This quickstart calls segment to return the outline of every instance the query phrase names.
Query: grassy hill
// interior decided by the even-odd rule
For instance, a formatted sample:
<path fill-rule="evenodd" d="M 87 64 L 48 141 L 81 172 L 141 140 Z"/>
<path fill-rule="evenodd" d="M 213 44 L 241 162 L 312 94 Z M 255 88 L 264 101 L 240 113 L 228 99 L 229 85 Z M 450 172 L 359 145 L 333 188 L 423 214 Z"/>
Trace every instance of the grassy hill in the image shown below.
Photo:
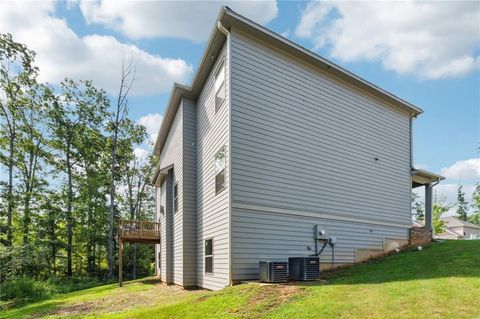
<path fill-rule="evenodd" d="M 447 241 L 426 246 L 423 251 L 413 250 L 390 256 L 380 260 L 324 274 L 320 282 L 302 284 L 296 283 L 277 285 L 244 284 L 227 288 L 221 291 L 186 291 L 174 286 L 165 286 L 152 279 L 128 282 L 121 289 L 116 285 L 106 285 L 59 296 L 55 298 L 4 312 L 0 318 L 180 318 L 384 318 L 480 318 L 480 241 Z"/>

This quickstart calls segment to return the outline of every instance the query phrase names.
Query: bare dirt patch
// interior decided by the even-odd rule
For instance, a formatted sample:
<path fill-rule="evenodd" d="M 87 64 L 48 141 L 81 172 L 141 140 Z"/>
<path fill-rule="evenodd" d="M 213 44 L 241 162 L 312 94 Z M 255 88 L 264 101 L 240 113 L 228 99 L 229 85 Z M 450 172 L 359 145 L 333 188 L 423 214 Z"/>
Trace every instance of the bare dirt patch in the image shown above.
<path fill-rule="evenodd" d="M 260 285 L 260 290 L 253 296 L 249 300 L 245 307 L 239 309 L 235 308 L 231 309 L 230 313 L 237 314 L 242 317 L 249 317 L 247 318 L 255 317 L 255 314 L 263 313 L 273 309 L 291 300 L 295 296 L 303 294 L 303 289 L 300 287 L 286 284 L 282 285 L 275 284 L 275 285 L 267 284 L 269 285 Z"/>
<path fill-rule="evenodd" d="M 145 307 L 157 304 L 161 304 L 165 305 L 172 304 L 191 294 L 196 294 L 202 292 L 202 290 L 188 291 L 176 286 L 168 286 L 160 283 L 156 283 L 149 281 L 146 286 L 139 286 L 134 289 L 130 290 L 127 284 L 118 290 L 111 293 L 104 297 L 99 298 L 93 301 L 71 302 L 53 310 L 51 312 L 40 314 L 33 318 L 38 318 L 49 315 L 65 317 L 79 315 L 110 313 L 122 312 L 122 311 L 140 307 Z"/>

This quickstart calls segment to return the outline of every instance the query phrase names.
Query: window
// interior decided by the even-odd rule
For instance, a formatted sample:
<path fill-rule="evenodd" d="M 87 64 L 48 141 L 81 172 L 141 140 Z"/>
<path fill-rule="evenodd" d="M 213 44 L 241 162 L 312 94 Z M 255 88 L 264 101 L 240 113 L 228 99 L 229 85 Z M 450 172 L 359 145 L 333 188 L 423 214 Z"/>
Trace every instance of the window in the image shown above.
<path fill-rule="evenodd" d="M 215 156 L 215 193 L 217 194 L 226 188 L 225 176 L 226 156 L 225 151 L 225 147 L 223 147 Z"/>
<path fill-rule="evenodd" d="M 177 212 L 178 208 L 178 183 L 174 185 L 173 192 L 173 211 L 176 212 Z"/>
<path fill-rule="evenodd" d="M 160 270 L 161 266 L 161 252 L 158 252 L 158 267 Z"/>
<path fill-rule="evenodd" d="M 226 63 L 222 62 L 215 76 L 215 113 L 219 110 L 223 103 L 226 97 L 225 75 L 225 64 Z"/>
<path fill-rule="evenodd" d="M 213 239 L 209 239 L 205 240 L 205 273 L 209 274 L 213 274 Z"/>

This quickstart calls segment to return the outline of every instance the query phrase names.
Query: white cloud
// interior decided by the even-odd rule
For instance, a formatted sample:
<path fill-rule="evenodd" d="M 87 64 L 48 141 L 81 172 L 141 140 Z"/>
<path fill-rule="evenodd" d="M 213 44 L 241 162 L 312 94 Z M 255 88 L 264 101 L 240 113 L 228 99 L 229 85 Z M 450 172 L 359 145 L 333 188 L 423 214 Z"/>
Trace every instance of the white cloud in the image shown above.
<path fill-rule="evenodd" d="M 134 39 L 160 37 L 177 37 L 189 39 L 198 42 L 205 41 L 214 26 L 214 22 L 222 5 L 227 5 L 240 14 L 244 15 L 261 24 L 267 23 L 276 17 L 278 12 L 276 1 L 205 1 L 146 1 L 142 2 L 132 1 L 117 1 L 109 0 L 91 1 L 85 0 L 79 5 L 87 23 L 97 23 L 121 32 L 127 36 Z"/>
<path fill-rule="evenodd" d="M 473 158 L 475 159 L 470 159 L 458 161 L 449 167 L 446 167 L 441 170 L 441 174 L 449 179 L 460 182 L 465 181 L 480 181 L 480 158 Z"/>
<path fill-rule="evenodd" d="M 311 2 L 306 6 L 295 32 L 297 36 L 312 39 L 316 50 L 325 47 L 329 49 L 332 56 L 346 62 L 359 61 L 381 61 L 385 69 L 394 71 L 401 74 L 413 74 L 423 79 L 434 79 L 460 76 L 480 68 L 480 57 L 474 52 L 480 48 L 480 31 L 479 27 L 480 7 L 476 1 L 468 2 L 442 1 L 432 2 L 413 1 L 383 2 L 362 2 L 361 6 L 358 2 L 341 1 L 337 2 Z"/>
<path fill-rule="evenodd" d="M 142 117 L 138 120 L 138 123 L 146 127 L 146 130 L 150 138 L 150 143 L 154 144 L 160 127 L 163 119 L 163 116 L 157 113 L 152 113 Z"/>
<path fill-rule="evenodd" d="M 149 154 L 150 156 L 149 152 L 141 148 L 135 148 L 134 151 L 135 156 L 138 160 L 143 161 L 148 158 Z"/>
<path fill-rule="evenodd" d="M 40 80 L 57 83 L 67 76 L 76 79 L 91 79 L 98 86 L 114 93 L 118 90 L 122 59 L 132 58 L 136 66 L 136 79 L 131 95 L 145 95 L 164 92 L 168 91 L 174 81 L 185 83 L 192 72 L 192 66 L 187 64 L 184 60 L 164 58 L 144 51 L 133 45 L 120 42 L 111 36 L 97 35 L 88 35 L 80 38 L 67 24 L 65 20 L 55 16 L 55 3 L 44 1 L 33 2 L 15 1 L 2 1 L 0 5 L 0 31 L 12 33 L 16 41 L 24 43 L 30 48 L 37 52 L 36 63 L 40 68 Z"/>

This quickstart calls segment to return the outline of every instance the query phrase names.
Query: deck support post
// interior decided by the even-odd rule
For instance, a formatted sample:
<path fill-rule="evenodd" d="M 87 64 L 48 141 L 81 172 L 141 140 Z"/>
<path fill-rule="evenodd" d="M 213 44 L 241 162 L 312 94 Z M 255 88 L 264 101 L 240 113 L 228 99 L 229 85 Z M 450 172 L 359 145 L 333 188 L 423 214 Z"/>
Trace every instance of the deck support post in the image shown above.
<path fill-rule="evenodd" d="M 122 287 L 122 281 L 123 277 L 122 268 L 123 247 L 123 243 L 121 237 L 119 240 L 119 246 L 118 261 L 119 279 L 119 286 Z"/>
<path fill-rule="evenodd" d="M 430 231 L 433 227 L 432 226 L 432 198 L 432 188 L 433 188 L 431 184 L 426 184 L 425 187 L 425 228 Z"/>

